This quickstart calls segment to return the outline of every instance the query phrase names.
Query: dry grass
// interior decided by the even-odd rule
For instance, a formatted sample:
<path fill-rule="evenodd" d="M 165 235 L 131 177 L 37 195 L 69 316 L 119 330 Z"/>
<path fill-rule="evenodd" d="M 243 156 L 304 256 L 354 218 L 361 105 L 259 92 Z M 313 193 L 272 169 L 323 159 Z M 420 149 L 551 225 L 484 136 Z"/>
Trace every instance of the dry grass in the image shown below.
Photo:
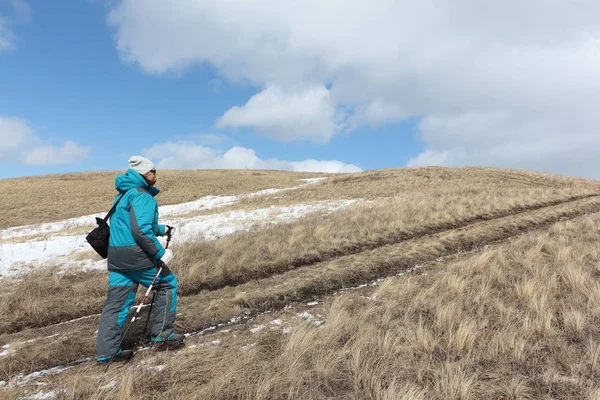
<path fill-rule="evenodd" d="M 4 179 L 0 180 L 0 229 L 16 226 L 55 221 L 97 213 L 108 212 L 115 195 L 114 182 L 116 175 L 125 171 L 97 172 L 62 174 Z M 158 180 L 157 187 L 162 190 L 158 198 L 161 205 L 176 204 L 195 200 L 206 195 L 235 195 L 249 193 L 271 188 L 282 188 L 296 186 L 299 179 L 326 176 L 328 174 L 310 173 L 297 173 L 281 171 L 219 170 L 187 170 L 183 171 L 165 170 L 158 172 Z"/>
<path fill-rule="evenodd" d="M 255 313 L 261 311 L 281 308 L 290 302 L 307 300 L 316 295 L 323 295 L 344 287 L 355 285 L 382 276 L 389 276 L 442 256 L 468 250 L 536 228 L 565 217 L 573 217 L 587 211 L 600 210 L 600 199 L 584 199 L 575 204 L 571 203 L 491 221 L 477 223 L 464 228 L 418 238 L 344 257 L 328 262 L 310 265 L 262 280 L 249 282 L 237 287 L 228 287 L 215 291 L 182 298 L 179 308 L 178 327 L 185 332 L 198 331 L 216 323 L 226 321 L 242 312 Z M 0 359 L 0 374 L 5 379 L 18 373 L 52 367 L 58 364 L 67 363 L 94 354 L 94 332 L 98 318 L 90 318 L 73 324 L 24 331 L 18 334 L 0 336 L 0 343 L 19 343 L 32 337 L 59 334 L 61 340 L 51 346 L 36 342 L 21 351 Z M 462 282 L 458 281 L 453 286 L 460 288 Z M 464 339 L 456 339 L 459 344 Z M 444 326 L 442 319 L 439 326 Z"/>
<path fill-rule="evenodd" d="M 600 392 L 600 250 L 599 233 L 600 214 L 559 223 L 546 230 L 533 232 L 445 265 L 430 267 L 415 276 L 387 279 L 368 297 L 366 292 L 350 292 L 330 298 L 320 311 L 327 322 L 319 328 L 309 323 L 294 323 L 290 334 L 267 328 L 256 335 L 249 332 L 224 337 L 221 346 L 205 346 L 168 356 L 141 355 L 142 360 L 103 375 L 92 365 L 48 379 L 49 388 L 62 388 L 65 399 L 143 399 L 434 399 L 597 399 Z M 144 363 L 168 366 L 165 371 L 158 373 L 147 368 Z M 111 380 L 116 380 L 116 387 L 97 390 Z"/>
<path fill-rule="evenodd" d="M 302 301 L 375 278 L 396 273 L 444 255 L 469 250 L 563 219 L 600 209 L 600 200 L 591 196 L 597 193 L 598 183 L 561 177 L 483 169 L 453 170 L 428 168 L 420 170 L 378 171 L 332 179 L 330 183 L 307 188 L 307 198 L 365 198 L 374 200 L 370 207 L 360 206 L 325 217 L 310 217 L 291 224 L 271 226 L 213 241 L 174 247 L 179 257 L 173 265 L 187 295 L 181 299 L 179 327 L 186 331 L 196 331 L 244 312 L 252 313 L 279 308 L 294 301 Z M 595 319 L 591 291 L 600 289 L 595 274 L 572 268 L 555 269 L 557 263 L 570 264 L 576 249 L 584 266 L 597 262 L 596 254 L 581 248 L 597 249 L 597 231 L 586 221 L 583 226 L 566 223 L 558 235 L 556 227 L 546 236 L 529 235 L 532 242 L 543 236 L 544 243 L 520 257 L 519 269 L 535 277 L 529 280 L 509 279 L 500 286 L 504 269 L 513 265 L 499 260 L 510 259 L 512 251 L 484 252 L 476 263 L 497 265 L 486 271 L 498 281 L 477 281 L 478 293 L 473 288 L 472 275 L 450 275 L 424 279 L 423 292 L 440 278 L 458 300 L 440 295 L 445 301 L 418 304 L 426 313 L 404 314 L 398 323 L 395 311 L 409 308 L 405 303 L 419 298 L 406 287 L 393 287 L 400 297 L 391 297 L 387 304 L 389 323 L 397 328 L 381 336 L 379 332 L 365 331 L 398 357 L 417 363 L 418 375 L 393 375 L 398 365 L 379 360 L 381 350 L 350 346 L 351 333 L 363 332 L 344 318 L 344 310 L 371 326 L 368 314 L 381 312 L 351 307 L 345 303 L 332 306 L 327 326 L 338 316 L 350 327 L 337 339 L 319 337 L 320 332 L 308 327 L 306 337 L 288 349 L 287 335 L 265 336 L 257 356 L 252 349 L 241 358 L 237 347 L 229 353 L 201 352 L 210 362 L 199 368 L 196 355 L 179 361 L 190 368 L 189 374 L 170 363 L 168 383 L 158 382 L 154 388 L 140 389 L 133 380 L 114 391 L 93 394 L 99 398 L 125 398 L 139 392 L 159 398 L 221 398 L 216 395 L 220 389 L 226 398 L 343 398 L 472 398 L 496 391 L 494 378 L 482 378 L 488 364 L 460 363 L 461 359 L 473 361 L 483 337 L 494 343 L 485 348 L 500 357 L 510 356 L 525 366 L 531 358 L 531 337 L 521 333 L 549 334 L 558 331 L 591 345 Z M 8 288 L 0 298 L 0 328 L 4 332 L 39 326 L 98 312 L 105 297 L 106 276 L 100 273 L 58 275 L 50 270 L 33 274 Z M 0 376 L 4 379 L 23 373 L 92 356 L 97 318 L 90 318 L 70 324 L 27 330 L 17 334 L 0 336 L 0 343 L 13 343 L 17 351 L 0 359 Z M 495 366 L 502 382 L 494 398 L 534 398 L 547 383 L 558 386 L 586 380 L 558 368 L 545 370 L 543 377 L 531 383 L 517 374 L 509 382 L 502 381 L 507 365 Z M 459 293 L 469 293 L 481 303 L 470 304 L 483 314 L 492 309 L 497 326 L 503 329 L 496 339 L 486 334 L 487 326 L 464 306 Z M 556 298 L 551 293 L 569 291 L 577 293 L 585 286 L 589 296 L 578 302 L 564 301 L 556 311 Z M 88 398 L 94 387 L 65 382 L 60 387 L 69 387 L 66 398 Z M 201 375 L 202 392 L 190 390 L 191 374 Z M 396 347 L 399 343 L 422 356 L 420 360 L 401 352 Z M 327 357 L 327 349 L 312 347 L 311 340 L 344 355 Z M 486 293 L 506 292 L 508 298 L 485 300 Z M 58 338 L 27 344 L 26 340 L 56 334 Z M 304 190 L 285 194 L 295 201 L 304 197 Z M 600 393 L 595 386 L 586 387 L 584 397 Z M 359 379 L 354 375 L 359 365 L 365 367 L 365 376 Z M 552 249 L 562 236 L 567 238 L 558 252 Z M 370 374 L 384 365 L 388 375 Z M 510 308 L 510 301 L 528 305 L 524 308 Z M 560 278 L 538 282 L 552 272 Z M 132 379 L 133 370 L 127 370 L 122 379 Z M 429 293 L 430 301 L 439 294 L 434 290 Z M 559 204 L 574 197 L 582 200 Z M 434 356 L 447 355 L 443 363 Z M 448 354 L 461 356 L 448 361 Z M 593 235 L 585 235 L 585 229 L 592 229 Z M 211 368 L 224 373 L 217 377 Z M 579 307 L 585 299 L 589 308 Z M 277 358 L 287 351 L 287 359 Z M 363 300 L 352 299 L 354 306 Z M 517 322 L 524 312 L 528 317 Z M 562 342 L 568 350 L 571 342 Z"/>
<path fill-rule="evenodd" d="M 19 331 L 25 327 L 48 325 L 100 312 L 106 294 L 107 280 L 106 273 L 97 271 L 67 275 L 59 272 L 59 267 L 46 267 L 24 274 L 19 281 L 7 286 L 5 290 L 0 295 L 0 332 L 7 332 Z"/>
<path fill-rule="evenodd" d="M 51 232 L 47 233 L 37 233 L 29 235 L 13 237 L 8 238 L 0 239 L 0 245 L 5 245 L 7 246 L 11 244 L 21 243 L 25 243 L 30 241 L 34 241 L 47 240 L 53 237 L 72 235 L 74 236 L 77 235 L 84 237 L 94 228 L 97 226 L 94 219 L 90 218 L 92 222 L 88 225 L 84 225 L 68 226 L 58 231 Z"/>
<path fill-rule="evenodd" d="M 275 225 L 250 232 L 238 232 L 220 240 L 207 242 L 202 241 L 192 242 L 176 249 L 178 256 L 172 266 L 181 278 L 183 293 L 195 293 L 204 289 L 214 289 L 227 285 L 234 285 L 300 266 L 358 252 L 422 235 L 463 226 L 470 223 L 499 217 L 554 204 L 587 195 L 588 190 L 547 192 L 545 188 L 500 188 L 480 184 L 471 186 L 425 186 L 411 192 L 403 192 L 399 197 L 372 201 L 366 204 L 360 203 L 325 217 L 320 215 L 308 216 L 295 223 Z"/>
<path fill-rule="evenodd" d="M 374 200 L 366 204 L 361 203 L 325 217 L 318 213 L 293 223 L 273 225 L 246 232 L 239 232 L 215 241 L 196 241 L 178 247 L 176 236 L 172 247 L 178 256 L 171 266 L 178 276 L 182 295 L 192 295 L 204 290 L 214 290 L 229 285 L 235 285 L 313 263 L 320 262 L 424 235 L 464 226 L 477 221 L 491 219 L 592 194 L 597 187 L 586 181 L 544 177 L 555 183 L 558 189 L 545 184 L 540 187 L 523 187 L 504 177 L 492 182 L 489 175 L 499 171 L 473 169 L 461 174 L 454 170 L 432 169 L 431 174 L 423 176 L 424 171 L 417 169 L 366 173 L 370 179 L 365 179 L 361 174 L 336 178 L 330 183 L 307 187 L 287 193 L 298 198 L 307 190 L 314 196 L 356 193 L 367 198 L 377 195 L 397 193 L 397 197 Z M 56 276 L 47 282 L 44 273 L 38 276 L 35 272 L 26 275 L 16 287 L 0 294 L 0 333 L 13 332 L 28 327 L 39 327 L 88 314 L 100 312 L 106 291 L 106 277 L 97 273 L 79 273 Z M 20 300 L 15 299 L 13 292 L 21 293 Z M 442 186 L 443 179 L 452 183 Z M 74 297 L 72 287 L 76 289 Z"/>
<path fill-rule="evenodd" d="M 542 198 L 557 198 L 566 197 L 576 194 L 599 194 L 600 187 L 597 181 L 525 171 L 490 168 L 475 168 L 471 167 L 461 168 L 423 167 L 417 168 L 392 169 L 369 171 L 363 173 L 332 176 L 320 184 L 300 190 L 246 198 L 231 206 L 223 207 L 220 211 L 257 209 L 273 205 L 282 206 L 325 200 L 360 199 L 375 200 L 412 196 L 420 192 L 422 196 L 416 200 L 434 204 L 433 200 L 450 193 L 463 198 L 480 197 L 482 190 L 489 190 L 495 193 L 506 193 L 502 200 L 503 204 L 512 197 L 507 193 L 518 194 L 513 200 L 517 202 L 525 197 L 527 193 L 537 192 Z M 188 214 L 192 216 L 210 214 L 211 211 L 199 211 Z"/>

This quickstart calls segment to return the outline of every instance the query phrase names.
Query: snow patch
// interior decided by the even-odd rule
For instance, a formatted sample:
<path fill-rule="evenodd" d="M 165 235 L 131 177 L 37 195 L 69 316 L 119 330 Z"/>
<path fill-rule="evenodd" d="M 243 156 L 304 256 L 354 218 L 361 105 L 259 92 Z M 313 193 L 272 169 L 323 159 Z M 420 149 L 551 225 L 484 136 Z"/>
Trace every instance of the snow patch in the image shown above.
<path fill-rule="evenodd" d="M 61 365 L 48 369 L 34 372 L 25 376 L 19 374 L 16 378 L 17 385 L 20 386 L 29 382 L 40 378 L 44 376 L 55 375 L 64 371 L 68 369 L 72 368 L 72 366 L 65 366 Z"/>
<path fill-rule="evenodd" d="M 47 336 L 40 338 L 36 338 L 27 340 L 23 343 L 33 343 L 39 340 L 48 339 L 53 338 L 59 336 L 59 334 L 57 333 L 49 336 Z"/>
<path fill-rule="evenodd" d="M 323 201 L 279 207 L 273 206 L 266 208 L 254 210 L 236 210 L 227 212 L 194 217 L 181 216 L 177 217 L 178 213 L 189 213 L 191 203 L 186 203 L 188 208 L 173 208 L 179 206 L 164 206 L 172 208 L 166 215 L 161 214 L 160 222 L 176 227 L 175 236 L 178 243 L 182 243 L 202 237 L 206 240 L 213 240 L 233 233 L 240 230 L 250 230 L 254 225 L 292 221 L 312 212 L 321 212 L 330 213 L 354 204 L 358 200 L 342 200 L 338 201 Z M 73 254 L 82 253 L 88 253 L 92 250 L 82 233 L 78 235 L 58 235 L 47 237 L 38 237 L 22 243 L 0 243 L 0 275 L 10 276 L 46 265 L 57 266 L 64 270 L 75 268 L 85 271 L 94 270 L 106 270 L 106 260 L 95 261 L 89 258 L 77 260 L 73 260 Z M 27 230 L 27 234 L 42 234 L 43 229 L 36 225 Z M 0 237 L 12 237 L 9 230 L 0 231 Z"/>
<path fill-rule="evenodd" d="M 192 345 L 187 347 L 189 349 L 205 347 L 210 346 L 217 346 L 221 344 L 221 340 L 219 339 L 209 342 Z"/>
<path fill-rule="evenodd" d="M 84 316 L 82 317 L 66 321 L 61 322 L 53 325 L 48 326 L 48 328 L 58 326 L 75 322 L 95 317 L 98 317 L 102 314 L 94 314 L 92 315 Z M 55 337 L 54 336 L 59 335 L 57 334 L 55 335 L 53 335 L 45 338 Z"/>
<path fill-rule="evenodd" d="M 166 369 L 166 365 L 160 365 L 156 366 L 151 366 L 147 367 L 147 369 L 153 371 L 157 372 L 161 372 L 165 370 Z"/>
<path fill-rule="evenodd" d="M 58 399 L 60 395 L 63 392 L 60 390 L 51 390 L 53 391 L 45 392 L 40 392 L 36 394 L 29 397 L 27 398 L 29 399 L 42 400 L 53 400 Z"/>
<path fill-rule="evenodd" d="M 99 388 L 101 390 L 109 390 L 115 388 L 117 385 L 117 381 L 115 380 L 111 380 L 111 381 L 104 385 Z"/>
<path fill-rule="evenodd" d="M 256 345 L 256 343 L 252 343 L 241 347 L 241 349 L 246 351 L 251 349 L 255 347 Z"/>
<path fill-rule="evenodd" d="M 197 335 L 203 335 L 203 334 L 208 332 L 215 331 L 217 328 L 217 326 L 215 325 L 204 329 L 197 333 Z M 194 334 L 195 333 L 191 333 L 190 336 Z"/>
<path fill-rule="evenodd" d="M 326 177 L 322 177 L 320 178 L 308 178 L 300 179 L 300 181 L 310 182 L 313 183 L 328 179 Z"/>
<path fill-rule="evenodd" d="M 304 311 L 301 313 L 296 314 L 296 316 L 304 319 L 311 320 L 315 319 L 315 317 L 307 311 Z"/>
<path fill-rule="evenodd" d="M 242 199 L 299 189 L 315 183 L 326 178 L 310 178 L 299 180 L 307 183 L 288 188 L 274 189 L 268 189 L 248 194 L 235 196 L 206 196 L 194 201 L 173 205 L 159 206 L 159 213 L 161 217 L 170 217 L 200 210 L 208 210 L 216 207 L 220 207 L 238 202 Z M 51 233 L 58 232 L 65 229 L 83 226 L 87 226 L 91 227 L 96 226 L 96 217 L 103 218 L 107 214 L 103 212 L 79 217 L 71 218 L 61 221 L 13 227 L 8 228 L 0 231 L 0 239 L 6 239 L 37 235 L 45 235 Z"/>
<path fill-rule="evenodd" d="M 3 351 L 0 352 L 0 357 L 4 357 L 11 353 L 10 346 L 11 346 L 10 344 L 6 344 L 2 346 Z"/>
<path fill-rule="evenodd" d="M 304 311 L 301 313 L 296 314 L 297 317 L 302 318 L 306 320 L 311 321 L 314 325 L 318 327 L 324 324 L 324 321 L 320 320 L 319 320 L 313 315 L 306 311 Z"/>

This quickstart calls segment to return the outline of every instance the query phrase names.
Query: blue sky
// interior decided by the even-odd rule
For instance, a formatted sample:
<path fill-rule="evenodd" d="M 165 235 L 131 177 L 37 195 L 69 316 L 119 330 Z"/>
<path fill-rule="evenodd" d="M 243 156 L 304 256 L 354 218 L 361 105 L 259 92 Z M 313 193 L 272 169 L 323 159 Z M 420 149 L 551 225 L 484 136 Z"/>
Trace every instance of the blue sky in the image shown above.
<path fill-rule="evenodd" d="M 63 172 L 124 169 L 129 155 L 141 154 L 151 158 L 159 168 L 263 168 L 339 172 L 422 165 L 507 167 L 600 178 L 600 158 L 595 155 L 600 144 L 600 117 L 595 109 L 600 97 L 600 41 L 599 6 L 592 0 L 578 2 L 578 7 L 528 0 L 528 8 L 513 0 L 474 9 L 466 0 L 451 4 L 441 0 L 424 3 L 357 0 L 351 8 L 342 0 L 330 0 L 326 9 L 318 0 L 258 0 L 213 2 L 202 0 L 69 0 L 62 1 L 0 0 L 0 178 Z"/>
<path fill-rule="evenodd" d="M 400 123 L 378 128 L 362 128 L 338 135 L 325 145 L 305 140 L 283 142 L 255 134 L 251 128 L 215 128 L 215 121 L 232 106 L 243 104 L 260 89 L 248 83 L 232 85 L 219 78 L 210 66 L 196 66 L 182 73 L 148 74 L 121 59 L 116 48 L 114 32 L 106 23 L 107 9 L 105 4 L 90 1 L 28 2 L 31 14 L 28 20 L 18 19 L 10 1 L 3 1 L 0 13 L 13 17 L 14 47 L 0 54 L 0 116 L 23 119 L 45 145 L 60 147 L 69 140 L 91 150 L 81 160 L 55 165 L 27 165 L 15 159 L 0 163 L 0 178 L 61 172 L 118 169 L 124 168 L 129 155 L 142 153 L 144 149 L 169 141 L 190 141 L 199 145 L 205 144 L 220 153 L 237 146 L 254 150 L 259 158 L 298 161 L 308 159 L 341 161 L 346 164 L 354 164 L 362 170 L 404 166 L 410 157 L 418 153 L 421 146 L 415 138 L 414 123 Z M 220 135 L 219 142 L 202 140 L 201 135 Z"/>

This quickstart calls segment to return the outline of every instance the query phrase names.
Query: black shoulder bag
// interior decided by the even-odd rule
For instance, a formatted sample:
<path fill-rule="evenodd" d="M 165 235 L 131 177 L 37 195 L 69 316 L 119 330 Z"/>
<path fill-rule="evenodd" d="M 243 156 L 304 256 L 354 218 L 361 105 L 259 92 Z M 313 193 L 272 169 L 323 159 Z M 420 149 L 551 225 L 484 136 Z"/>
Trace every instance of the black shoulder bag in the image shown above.
<path fill-rule="evenodd" d="M 110 230 L 109 226 L 107 222 L 110 217 L 114 212 L 120 200 L 124 197 L 125 192 L 114 204 L 109 212 L 104 219 L 96 217 L 96 221 L 98 226 L 88 233 L 86 240 L 92 247 L 102 258 L 106 259 L 108 255 L 109 239 L 110 234 Z"/>

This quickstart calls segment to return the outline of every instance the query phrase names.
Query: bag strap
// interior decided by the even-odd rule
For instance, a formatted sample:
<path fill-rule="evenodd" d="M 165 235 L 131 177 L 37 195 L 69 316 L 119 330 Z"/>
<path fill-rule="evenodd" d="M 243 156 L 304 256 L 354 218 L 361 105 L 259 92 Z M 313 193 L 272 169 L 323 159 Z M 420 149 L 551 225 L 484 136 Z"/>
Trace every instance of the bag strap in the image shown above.
<path fill-rule="evenodd" d="M 123 193 L 119 199 L 117 200 L 108 213 L 104 219 L 105 223 L 107 221 L 114 212 L 116 208 L 116 207 L 120 201 L 125 195 L 127 193 Z"/>

